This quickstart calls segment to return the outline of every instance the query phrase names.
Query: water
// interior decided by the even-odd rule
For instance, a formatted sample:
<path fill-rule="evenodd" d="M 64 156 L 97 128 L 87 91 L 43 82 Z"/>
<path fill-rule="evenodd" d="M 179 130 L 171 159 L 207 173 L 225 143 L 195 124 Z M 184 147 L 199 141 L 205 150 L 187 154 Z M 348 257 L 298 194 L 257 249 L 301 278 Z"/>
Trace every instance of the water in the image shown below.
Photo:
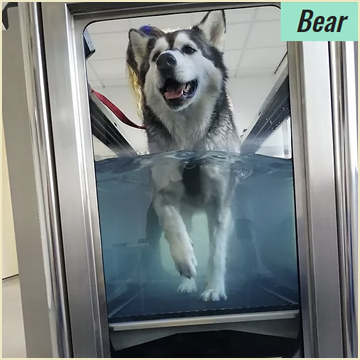
<path fill-rule="evenodd" d="M 172 153 L 108 159 L 96 163 L 96 172 L 103 256 L 108 306 L 109 322 L 129 321 L 203 315 L 298 309 L 298 287 L 294 203 L 293 173 L 291 160 L 279 159 L 258 155 L 243 155 L 218 152 L 196 152 L 181 151 Z M 177 289 L 182 280 L 176 270 L 156 215 L 151 206 L 152 197 L 151 193 L 150 170 L 153 164 L 177 162 L 180 167 L 186 166 L 189 159 L 205 160 L 209 158 L 220 166 L 231 166 L 231 175 L 238 180 L 232 203 L 234 229 L 229 240 L 226 282 L 228 300 L 216 302 L 202 302 L 199 297 L 204 288 L 208 253 L 207 219 L 201 212 L 193 217 L 193 228 L 190 236 L 194 242 L 194 248 L 198 263 L 196 282 L 198 291 L 192 294 L 178 294 Z"/>

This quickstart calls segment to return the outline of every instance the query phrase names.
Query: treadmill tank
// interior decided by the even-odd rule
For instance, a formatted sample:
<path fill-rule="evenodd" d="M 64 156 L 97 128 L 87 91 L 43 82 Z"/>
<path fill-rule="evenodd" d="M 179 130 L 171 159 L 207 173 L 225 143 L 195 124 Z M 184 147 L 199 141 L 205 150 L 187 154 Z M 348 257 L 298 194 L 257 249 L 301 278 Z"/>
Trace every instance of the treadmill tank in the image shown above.
<path fill-rule="evenodd" d="M 109 324 L 114 323 L 211 315 L 248 313 L 285 310 L 295 310 L 299 308 L 294 204 L 293 173 L 291 160 L 281 159 L 258 155 L 225 154 L 220 152 L 199 153 L 181 151 L 173 153 L 107 159 L 96 163 L 96 174 L 108 311 Z M 234 226 L 228 245 L 226 283 L 227 301 L 205 302 L 198 299 L 204 288 L 209 244 L 206 216 L 200 212 L 194 216 L 190 236 L 193 240 L 198 263 L 196 280 L 198 292 L 188 294 L 177 293 L 181 278 L 175 267 L 156 215 L 151 205 L 150 168 L 157 162 L 177 162 L 181 168 L 191 159 L 205 159 L 209 157 L 216 160 L 219 166 L 231 162 L 232 174 L 238 181 L 232 201 Z"/>

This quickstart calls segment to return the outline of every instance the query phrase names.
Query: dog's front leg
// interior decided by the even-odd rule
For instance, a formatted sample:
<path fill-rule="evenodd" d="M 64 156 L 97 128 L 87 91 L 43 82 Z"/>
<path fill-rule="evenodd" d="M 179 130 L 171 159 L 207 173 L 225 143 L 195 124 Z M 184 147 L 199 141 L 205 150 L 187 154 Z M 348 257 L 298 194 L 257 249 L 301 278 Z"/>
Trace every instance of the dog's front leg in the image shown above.
<path fill-rule="evenodd" d="M 186 294 L 193 293 L 197 291 L 197 288 L 196 283 L 194 278 L 188 279 L 190 278 L 183 278 L 183 279 L 177 290 L 180 293 Z M 186 227 L 187 232 L 190 236 L 191 233 L 192 227 L 192 220 L 193 212 L 191 208 L 186 207 L 181 209 L 181 216 L 183 220 Z"/>
<path fill-rule="evenodd" d="M 179 271 L 180 275 L 190 279 L 196 276 L 196 271 L 197 263 L 194 252 L 192 242 L 187 232 L 186 227 L 181 217 L 178 207 L 174 204 L 167 201 L 167 195 L 161 192 L 154 197 L 154 207 L 160 219 L 164 232 L 165 237 L 170 245 L 170 251 L 175 264 L 176 269 Z"/>
<path fill-rule="evenodd" d="M 229 174 L 228 169 L 224 169 L 210 163 L 202 167 L 203 180 L 203 184 L 211 193 L 209 202 L 207 208 L 210 246 L 207 273 L 207 281 L 205 291 L 201 294 L 201 299 L 205 301 L 213 301 L 226 300 L 225 284 L 226 262 L 227 246 L 232 225 L 232 217 L 230 205 L 233 189 L 229 182 Z"/>
<path fill-rule="evenodd" d="M 201 295 L 201 299 L 205 301 L 218 301 L 222 299 L 225 300 L 227 299 L 225 288 L 226 258 L 227 246 L 231 223 L 231 211 L 227 207 L 220 209 L 209 209 L 208 214 L 209 232 L 210 244 L 207 274 L 207 281 L 205 290 Z"/>
<path fill-rule="evenodd" d="M 181 174 L 177 176 L 178 168 L 167 165 L 166 167 L 157 167 L 152 169 L 152 174 L 155 190 L 153 202 L 154 208 L 159 218 L 166 238 L 170 246 L 170 251 L 176 267 L 180 274 L 189 279 L 194 278 L 196 274 L 197 261 L 194 253 L 193 244 L 190 238 L 180 212 L 180 202 L 184 190 L 181 181 Z"/>

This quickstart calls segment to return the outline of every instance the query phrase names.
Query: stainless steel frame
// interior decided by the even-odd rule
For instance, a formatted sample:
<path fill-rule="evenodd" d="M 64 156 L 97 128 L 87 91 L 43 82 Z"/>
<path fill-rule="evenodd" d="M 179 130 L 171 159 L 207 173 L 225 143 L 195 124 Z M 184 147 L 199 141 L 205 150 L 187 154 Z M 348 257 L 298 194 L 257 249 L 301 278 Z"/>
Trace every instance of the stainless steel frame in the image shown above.
<path fill-rule="evenodd" d="M 286 311 L 277 311 L 271 312 L 229 315 L 192 317 L 190 322 L 188 318 L 182 318 L 166 320 L 140 321 L 110 324 L 110 328 L 115 331 L 130 330 L 148 329 L 172 327 L 179 327 L 188 326 L 191 322 L 191 326 L 230 323 L 254 321 L 260 321 L 277 320 L 297 318 L 300 313 L 296 310 L 290 310 Z"/>
<path fill-rule="evenodd" d="M 301 302 L 305 356 L 324 357 L 343 357 L 338 253 L 334 171 L 330 76 L 328 47 L 326 42 L 289 43 L 290 90 L 296 203 Z"/>
<path fill-rule="evenodd" d="M 357 155 L 358 151 L 357 138 L 357 98 L 356 94 L 357 82 L 355 75 L 355 50 L 353 42 L 331 42 L 329 46 L 331 70 L 334 141 L 336 194 L 339 250 L 341 297 L 344 346 L 344 353 L 346 357 L 357 357 L 357 311 L 356 307 L 357 301 L 357 258 L 354 251 L 356 247 L 357 231 Z"/>
<path fill-rule="evenodd" d="M 56 167 L 64 251 L 70 316 L 74 357 L 110 357 L 110 351 L 106 303 L 97 203 L 92 141 L 87 88 L 85 73 L 83 46 L 81 32 L 76 33 L 74 28 L 75 22 L 64 3 L 42 3 L 44 40 L 48 76 L 48 81 Z"/>
<path fill-rule="evenodd" d="M 110 357 L 110 352 L 96 190 L 89 108 L 82 37 L 83 30 L 91 21 L 143 15 L 221 8 L 254 6 L 254 3 L 217 4 L 213 3 L 183 3 L 156 5 L 137 3 L 112 4 L 109 9 L 104 10 L 85 3 L 77 6 L 60 3 L 42 3 L 41 7 L 43 26 L 37 29 L 41 37 L 43 32 L 44 43 L 39 44 L 45 53 L 49 98 L 42 98 L 44 102 L 49 101 L 56 173 L 56 179 L 52 178 L 58 194 L 67 287 L 73 356 L 78 357 Z M 341 312 L 338 234 L 335 190 L 334 145 L 332 127 L 332 112 L 328 45 L 323 42 L 290 43 L 288 49 L 296 203 L 303 336 L 304 342 L 304 353 L 306 357 L 340 357 L 344 356 Z M 24 19 L 28 18 L 31 23 L 35 23 L 35 13 L 30 10 L 32 5 L 21 4 Z M 36 72 L 32 77 L 36 86 L 42 80 Z M 35 48 L 29 48 L 31 57 Z M 42 113 L 39 120 L 46 121 Z M 46 241 L 50 241 L 49 233 Z"/>
<path fill-rule="evenodd" d="M 35 3 L 25 3 L 19 10 L 23 49 L 27 92 L 28 96 L 28 108 L 37 110 L 29 113 L 29 116 L 33 146 L 33 154 L 37 191 L 42 243 L 44 254 L 44 270 L 46 281 L 48 297 L 50 333 L 54 357 L 71 357 L 71 348 L 66 285 L 66 278 L 64 268 L 64 262 L 61 238 L 61 228 L 59 220 L 59 213 L 56 178 L 54 163 L 51 130 L 49 118 L 49 105 L 46 81 L 45 62 L 40 28 L 41 24 L 41 15 L 39 5 Z"/>
<path fill-rule="evenodd" d="M 9 20 L 9 30 L 3 31 L 2 38 L 3 55 L 3 105 L 2 112 L 7 153 L 14 220 L 21 292 L 27 357 L 60 357 L 71 356 L 67 310 L 66 281 L 63 270 L 63 260 L 61 246 L 61 234 L 58 213 L 56 185 L 52 156 L 48 114 L 46 90 L 44 83 L 44 66 L 38 30 L 39 21 L 36 11 L 28 12 L 20 21 L 18 8 L 12 7 L 7 9 Z M 20 23 L 25 33 L 23 49 L 20 29 Z"/>
<path fill-rule="evenodd" d="M 204 325 L 206 325 L 206 331 L 219 331 L 226 330 L 248 332 L 248 333 L 282 337 L 285 338 L 297 339 L 299 335 L 299 331 L 300 321 L 298 311 L 281 311 L 253 314 L 247 314 L 224 316 L 207 317 L 205 322 L 201 317 L 196 318 L 192 318 L 191 326 L 188 325 L 188 321 L 169 321 L 168 327 L 163 327 L 162 323 L 154 321 L 151 327 L 145 328 L 150 325 L 140 322 L 135 325 L 133 322 L 129 328 L 125 327 L 117 328 L 118 323 L 112 327 L 111 338 L 114 348 L 118 350 L 152 341 L 164 337 L 182 333 L 195 332 L 199 332 L 204 331 Z M 301 347 L 294 357 L 301 357 Z"/>

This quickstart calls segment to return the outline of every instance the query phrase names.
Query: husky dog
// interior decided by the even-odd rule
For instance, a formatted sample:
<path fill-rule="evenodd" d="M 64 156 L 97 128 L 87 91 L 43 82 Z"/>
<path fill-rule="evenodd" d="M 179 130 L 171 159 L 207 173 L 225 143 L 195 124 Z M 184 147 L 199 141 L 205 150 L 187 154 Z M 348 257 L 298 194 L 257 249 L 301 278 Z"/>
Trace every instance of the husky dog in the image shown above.
<path fill-rule="evenodd" d="M 226 89 L 227 71 L 223 61 L 224 39 L 226 31 L 225 11 L 210 11 L 199 24 L 191 28 L 167 33 L 155 28 L 151 34 L 135 29 L 129 30 L 128 64 L 135 74 L 140 90 L 143 121 L 146 128 L 149 151 L 155 153 L 182 150 L 206 151 L 211 150 L 238 152 L 240 147 L 240 140 L 233 119 L 233 115 Z M 180 169 L 178 164 L 155 165 L 152 170 L 154 193 L 153 205 L 162 225 L 176 268 L 184 278 L 177 291 L 185 293 L 197 291 L 195 281 L 197 262 L 194 252 L 192 240 L 189 235 L 192 215 L 197 210 L 205 210 L 208 218 L 210 245 L 206 287 L 200 298 L 204 301 L 226 299 L 225 284 L 225 274 L 226 250 L 231 224 L 230 202 L 235 184 L 230 179 L 230 169 L 220 167 L 210 160 L 201 162 L 196 160 L 189 163 L 187 167 Z"/>

